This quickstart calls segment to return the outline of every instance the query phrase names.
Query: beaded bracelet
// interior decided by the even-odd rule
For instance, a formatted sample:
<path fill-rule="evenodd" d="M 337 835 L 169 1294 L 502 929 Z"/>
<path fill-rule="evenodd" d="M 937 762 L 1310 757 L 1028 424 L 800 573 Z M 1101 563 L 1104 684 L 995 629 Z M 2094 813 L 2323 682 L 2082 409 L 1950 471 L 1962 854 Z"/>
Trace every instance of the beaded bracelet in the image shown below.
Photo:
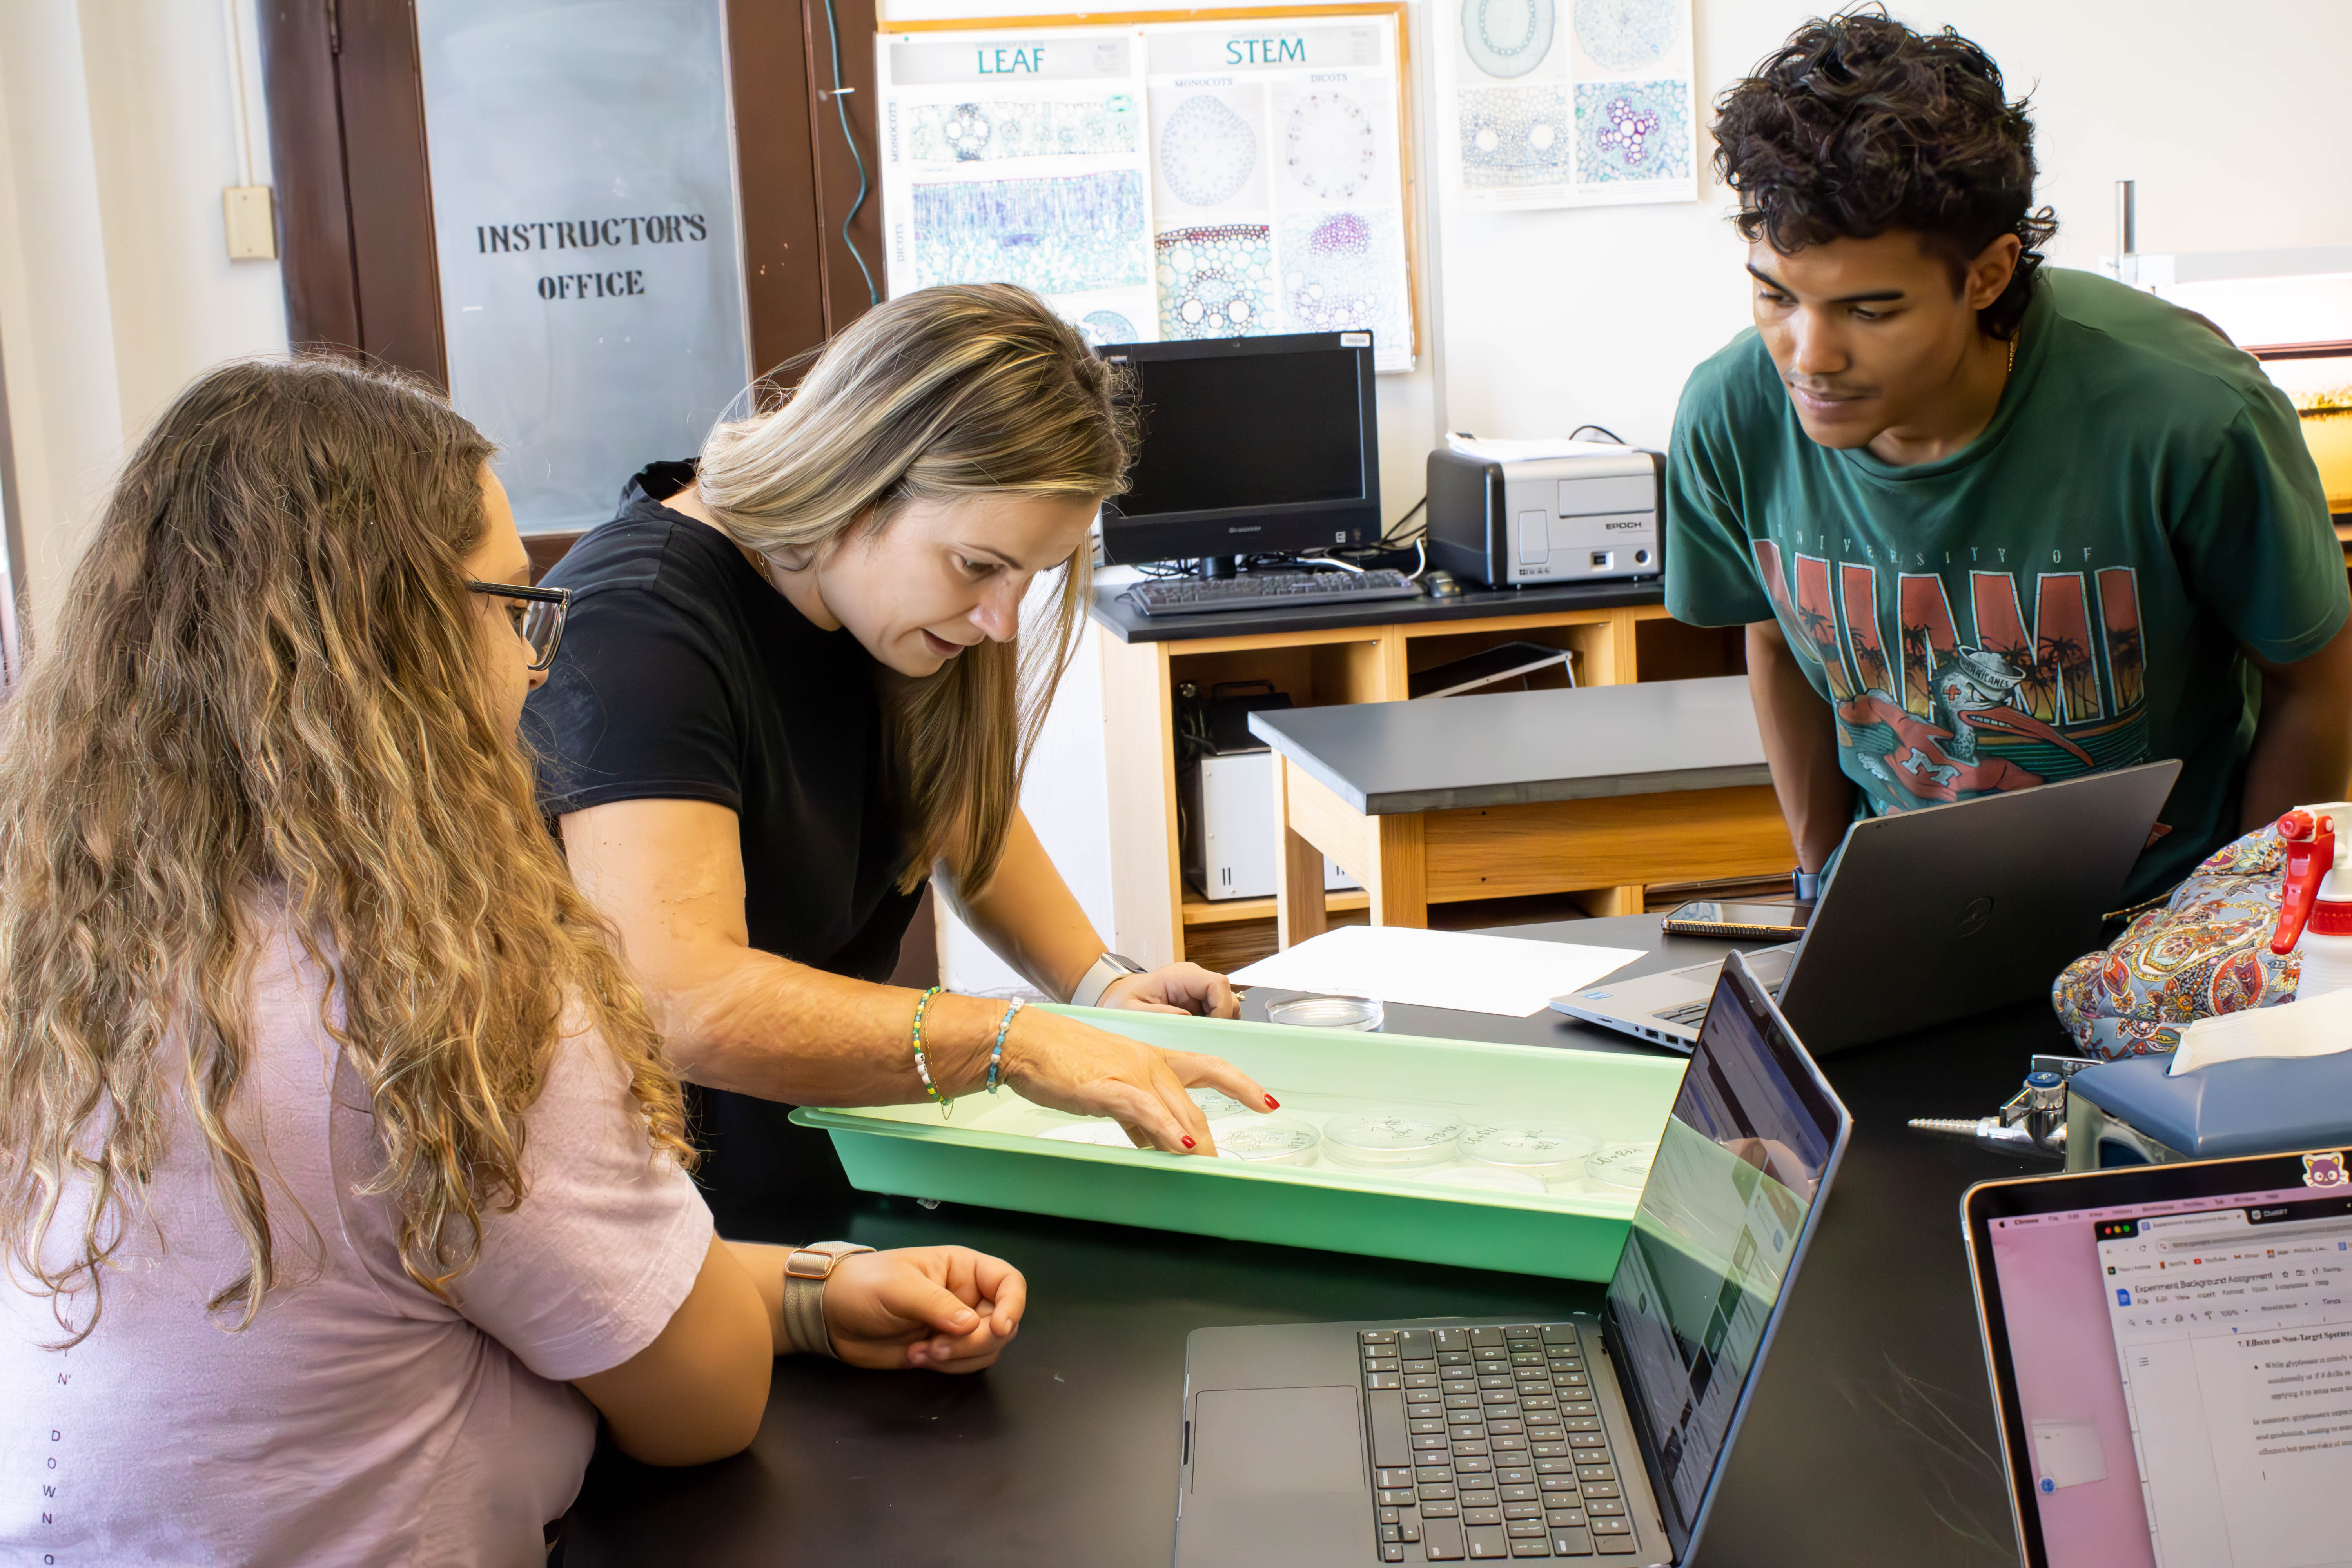
<path fill-rule="evenodd" d="M 1005 1043 L 1010 1027 L 1015 1016 L 1025 1005 L 1024 999 L 1015 998 L 1008 1005 L 1001 1022 L 988 1064 L 985 1081 L 986 1091 L 992 1096 L 997 1091 Z"/>
<path fill-rule="evenodd" d="M 912 1045 L 915 1068 L 929 1099 L 940 1104 L 944 1121 L 951 1114 L 951 1099 L 943 1095 L 933 1079 L 925 1052 L 923 1041 L 923 1022 L 929 1007 L 943 988 L 935 984 L 922 993 L 916 1005 L 912 1028 Z"/>

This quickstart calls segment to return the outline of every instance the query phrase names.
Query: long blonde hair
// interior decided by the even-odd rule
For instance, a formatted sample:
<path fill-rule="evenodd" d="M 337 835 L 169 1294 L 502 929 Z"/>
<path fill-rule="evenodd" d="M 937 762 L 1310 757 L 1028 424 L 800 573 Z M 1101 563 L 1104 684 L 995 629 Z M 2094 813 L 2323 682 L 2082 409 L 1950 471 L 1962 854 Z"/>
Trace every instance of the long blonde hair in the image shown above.
<path fill-rule="evenodd" d="M 521 1197 L 525 1108 L 538 1096 L 562 1021 L 597 1026 L 623 1067 L 654 1147 L 689 1160 L 677 1088 L 643 1006 L 537 815 L 530 770 L 489 696 L 462 563 L 482 538 L 484 438 L 434 394 L 392 376 L 327 360 L 233 363 L 186 389 L 132 454 L 74 576 L 57 630 L 0 718 L 0 1223 L 12 1265 L 46 1288 L 71 1343 L 94 1329 L 126 1205 L 163 1161 L 176 1094 L 202 1131 L 224 1208 L 245 1243 L 247 1268 L 207 1304 L 251 1323 L 278 1273 L 264 1182 L 230 1115 L 255 1060 L 246 1016 L 258 903 L 280 904 L 312 960 L 334 976 L 320 1016 L 368 1088 L 383 1166 L 372 1189 L 394 1197 L 405 1271 L 436 1294 L 478 1254 L 483 1210 Z M 91 1198 L 68 1262 L 45 1261 L 45 1243 L 70 1194 L 86 1184 Z"/>
<path fill-rule="evenodd" d="M 1076 331 L 1031 292 L 1007 284 L 930 288 L 880 305 L 835 338 L 793 393 L 764 389 L 762 412 L 713 430 L 698 471 L 701 498 L 738 545 L 782 560 L 810 559 L 855 528 L 876 536 L 906 504 L 1000 492 L 1103 499 L 1122 491 L 1133 439 L 1114 377 Z M 909 857 L 901 887 L 917 887 L 939 858 L 953 866 L 967 894 L 983 890 L 998 865 L 1017 804 L 1021 775 L 1081 626 L 1091 562 L 1084 545 L 1062 568 L 1055 607 L 1007 646 L 984 641 L 924 679 L 885 684 L 892 760 Z"/>

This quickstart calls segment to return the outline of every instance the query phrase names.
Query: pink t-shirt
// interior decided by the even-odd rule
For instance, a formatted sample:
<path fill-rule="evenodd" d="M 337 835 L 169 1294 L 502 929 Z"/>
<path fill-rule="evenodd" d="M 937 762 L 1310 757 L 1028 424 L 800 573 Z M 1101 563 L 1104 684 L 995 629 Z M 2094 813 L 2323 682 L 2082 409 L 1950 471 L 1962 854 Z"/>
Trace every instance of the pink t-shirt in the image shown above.
<path fill-rule="evenodd" d="M 675 1161 L 652 1154 L 620 1067 L 593 1034 L 563 1040 L 528 1120 L 525 1199 L 512 1214 L 484 1213 L 481 1255 L 444 1303 L 406 1277 L 391 1201 L 360 1192 L 380 1167 L 366 1091 L 318 1019 L 325 977 L 281 934 L 257 963 L 251 1013 L 252 1070 L 233 1122 L 265 1173 L 279 1281 L 251 1326 L 230 1333 L 204 1303 L 244 1271 L 247 1256 L 217 1198 L 205 1142 L 183 1106 L 175 1113 L 169 1154 L 128 1224 L 95 1334 L 68 1352 L 42 1348 L 61 1339 L 49 1300 L 0 1278 L 0 1559 L 47 1565 L 335 1563 L 535 1565 L 544 1562 L 543 1530 L 574 1498 L 595 1439 L 594 1409 L 564 1381 L 613 1368 L 651 1343 L 689 1292 L 713 1236 L 708 1207 Z M 79 1234 L 86 1193 L 52 1230 L 53 1257 Z"/>

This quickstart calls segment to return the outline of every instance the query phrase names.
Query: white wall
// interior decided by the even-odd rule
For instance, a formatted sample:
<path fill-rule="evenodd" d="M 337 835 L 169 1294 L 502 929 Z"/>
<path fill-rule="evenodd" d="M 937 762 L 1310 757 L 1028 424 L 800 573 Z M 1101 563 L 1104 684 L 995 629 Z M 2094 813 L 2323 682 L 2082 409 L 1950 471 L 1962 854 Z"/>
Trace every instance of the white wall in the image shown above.
<path fill-rule="evenodd" d="M 1948 0 L 1934 6 L 1897 2 L 1893 13 L 1917 28 L 1949 24 L 1992 53 L 2014 93 L 2031 92 L 2042 175 L 2039 191 L 2062 225 L 2051 252 L 2055 264 L 2088 268 L 2114 250 L 2114 182 L 2137 181 L 2138 249 L 2163 253 L 2352 242 L 2352 163 L 2340 150 L 2341 69 L 2352 54 L 2352 5 L 2298 0 L 2244 0 L 2222 8 L 2175 0 Z M 1442 227 L 1444 415 L 1447 426 L 1494 436 L 1549 436 L 1593 420 L 1642 445 L 1664 445 L 1686 374 L 1747 322 L 1748 305 L 1728 194 L 1707 179 L 1708 198 L 1696 204 L 1530 213 L 1452 213 Z M 1807 17 L 1826 6 L 1696 0 L 1696 56 L 1702 91 L 1710 96 L 1741 76 Z"/>
<path fill-rule="evenodd" d="M 35 634 L 53 613 L 90 517 L 126 447 L 194 374 L 229 357 L 287 348 L 278 265 L 226 259 L 220 191 L 241 181 L 227 15 L 216 0 L 12 0 L 0 5 L 0 320 Z M 252 0 L 236 0 L 251 105 L 255 182 L 269 183 Z"/>

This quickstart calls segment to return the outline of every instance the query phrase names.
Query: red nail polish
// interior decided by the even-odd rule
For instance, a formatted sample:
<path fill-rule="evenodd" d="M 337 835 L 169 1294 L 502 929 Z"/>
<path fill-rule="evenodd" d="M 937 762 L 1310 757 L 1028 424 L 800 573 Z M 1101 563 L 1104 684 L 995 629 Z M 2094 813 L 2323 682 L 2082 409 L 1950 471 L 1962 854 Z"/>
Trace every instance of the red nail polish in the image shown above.
<path fill-rule="evenodd" d="M 1191 1149 L 1196 1146 L 1194 1139 L 1187 1135 L 1182 1137 L 1181 1142 L 1186 1148 Z"/>
<path fill-rule="evenodd" d="M 1267 1107 L 1271 1110 L 1276 1110 L 1280 1108 L 1278 1100 L 1269 1093 L 1264 1097 Z"/>

